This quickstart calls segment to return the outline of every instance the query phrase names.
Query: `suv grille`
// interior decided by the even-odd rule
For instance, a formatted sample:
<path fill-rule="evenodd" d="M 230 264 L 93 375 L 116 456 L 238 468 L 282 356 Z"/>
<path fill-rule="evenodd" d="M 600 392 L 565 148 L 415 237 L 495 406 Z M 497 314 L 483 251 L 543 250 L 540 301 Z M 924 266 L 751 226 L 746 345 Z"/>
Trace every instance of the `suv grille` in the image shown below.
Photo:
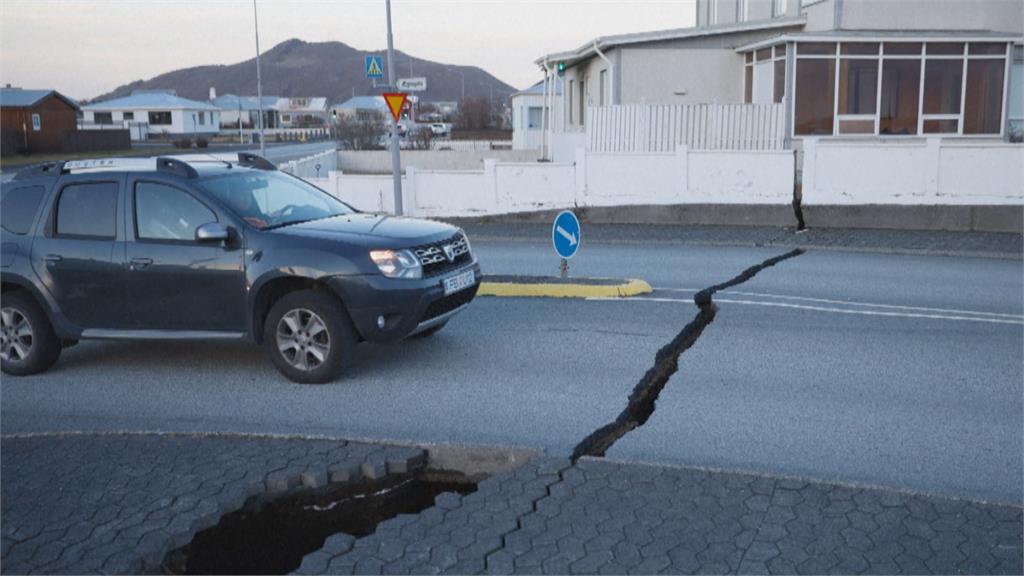
<path fill-rule="evenodd" d="M 427 278 L 437 276 L 461 267 L 472 261 L 469 244 L 464 234 L 460 233 L 447 240 L 416 247 L 412 249 L 423 267 L 423 277 Z"/>

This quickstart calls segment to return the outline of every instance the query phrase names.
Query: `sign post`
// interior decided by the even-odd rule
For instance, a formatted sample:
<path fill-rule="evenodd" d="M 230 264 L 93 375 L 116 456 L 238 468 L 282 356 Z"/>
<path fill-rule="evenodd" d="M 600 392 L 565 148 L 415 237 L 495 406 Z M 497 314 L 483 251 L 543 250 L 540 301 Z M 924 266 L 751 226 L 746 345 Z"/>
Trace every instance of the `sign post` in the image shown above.
<path fill-rule="evenodd" d="M 558 214 L 554 221 L 552 229 L 552 240 L 555 251 L 561 258 L 560 270 L 561 278 L 567 278 L 569 269 L 568 260 L 575 256 L 578 250 L 582 239 L 580 222 L 572 211 L 564 210 Z"/>
<path fill-rule="evenodd" d="M 391 153 L 393 169 L 394 201 L 395 215 L 402 215 L 403 211 L 402 200 L 401 166 L 400 153 L 400 139 L 398 129 L 398 117 L 392 109 L 393 120 L 391 126 Z M 396 84 L 394 61 L 394 54 L 391 15 L 391 0 L 386 0 L 387 30 L 387 43 L 388 47 L 387 58 L 388 87 L 394 88 Z"/>

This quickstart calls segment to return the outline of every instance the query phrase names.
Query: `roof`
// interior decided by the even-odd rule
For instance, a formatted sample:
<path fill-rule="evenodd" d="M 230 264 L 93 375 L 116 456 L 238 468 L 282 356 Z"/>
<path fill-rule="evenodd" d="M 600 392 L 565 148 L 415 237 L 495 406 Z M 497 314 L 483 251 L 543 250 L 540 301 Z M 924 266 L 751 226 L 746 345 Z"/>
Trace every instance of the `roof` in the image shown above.
<path fill-rule="evenodd" d="M 736 48 L 736 52 L 746 52 L 788 41 L 820 41 L 831 42 L 844 40 L 867 41 L 924 41 L 933 40 L 1017 42 L 1022 40 L 1022 36 L 1001 32 L 994 32 L 987 30 L 922 30 L 918 31 L 902 30 L 887 31 L 883 30 L 832 30 L 812 32 L 793 32 L 783 34 Z"/>
<path fill-rule="evenodd" d="M 539 81 L 530 87 L 521 91 L 512 94 L 512 97 L 523 95 L 543 95 L 545 90 L 544 81 Z M 556 83 L 556 94 L 560 94 L 562 90 L 562 85 L 564 82 L 561 78 L 557 78 Z"/>
<path fill-rule="evenodd" d="M 596 54 L 597 49 L 602 50 L 624 45 L 658 42 L 771 29 L 805 25 L 806 20 L 803 16 L 793 18 L 778 18 L 741 23 L 733 23 L 711 26 L 681 28 L 646 32 L 597 37 L 575 50 L 548 54 L 535 60 L 536 64 L 543 66 L 545 62 L 550 63 L 563 61 L 570 65 L 589 58 Z"/>
<path fill-rule="evenodd" d="M 19 88 L 2 88 L 0 91 L 0 106 L 7 107 L 31 107 L 51 95 L 55 95 L 76 109 L 80 108 L 78 102 L 59 93 L 54 90 L 27 90 Z"/>
<path fill-rule="evenodd" d="M 238 110 L 240 106 L 242 110 L 258 110 L 259 108 L 257 97 L 251 96 L 241 96 L 230 94 L 226 94 L 216 98 L 212 101 L 213 105 L 222 110 Z M 276 109 L 279 96 L 263 96 L 262 101 L 264 110 L 271 110 Z"/>
<path fill-rule="evenodd" d="M 129 96 L 94 103 L 84 106 L 83 110 L 98 110 L 147 109 L 158 110 L 178 109 L 197 110 L 219 110 L 219 108 L 208 103 L 191 100 L 163 92 L 145 92 L 141 93 L 135 93 Z"/>
<path fill-rule="evenodd" d="M 355 96 L 340 104 L 336 104 L 331 107 L 332 109 L 353 110 L 388 110 L 387 104 L 382 96 Z"/>

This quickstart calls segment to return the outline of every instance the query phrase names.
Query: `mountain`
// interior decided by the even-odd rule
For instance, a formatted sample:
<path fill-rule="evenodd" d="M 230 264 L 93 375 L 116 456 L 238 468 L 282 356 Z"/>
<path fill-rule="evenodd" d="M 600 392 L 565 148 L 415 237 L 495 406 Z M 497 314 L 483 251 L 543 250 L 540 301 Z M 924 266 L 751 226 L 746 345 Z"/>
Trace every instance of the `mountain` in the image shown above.
<path fill-rule="evenodd" d="M 312 43 L 292 38 L 261 54 L 262 94 L 277 96 L 326 96 L 330 104 L 343 102 L 354 95 L 373 95 L 383 90 L 373 88 L 372 81 L 365 77 L 364 56 L 370 54 L 386 54 L 386 51 L 369 52 L 358 50 L 340 42 L 324 42 Z M 237 64 L 197 66 L 165 73 L 148 80 L 134 81 L 91 100 L 96 101 L 125 96 L 138 89 L 174 89 L 179 96 L 202 101 L 208 100 L 210 86 L 219 94 L 256 95 L 256 64 L 254 58 Z M 478 67 L 450 65 L 412 57 L 400 51 L 394 51 L 397 77 L 426 77 L 428 89 L 420 94 L 422 101 L 457 101 L 462 97 L 464 88 L 466 97 L 491 97 L 503 101 L 516 89 Z"/>

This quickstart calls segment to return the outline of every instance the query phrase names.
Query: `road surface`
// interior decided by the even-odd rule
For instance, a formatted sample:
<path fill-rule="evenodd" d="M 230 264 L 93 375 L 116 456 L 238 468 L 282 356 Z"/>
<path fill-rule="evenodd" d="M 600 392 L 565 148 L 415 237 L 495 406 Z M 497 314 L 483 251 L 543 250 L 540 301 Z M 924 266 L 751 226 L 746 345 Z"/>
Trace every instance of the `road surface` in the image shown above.
<path fill-rule="evenodd" d="M 747 283 L 716 295 L 720 313 L 693 348 L 684 354 L 649 423 L 619 440 L 609 457 L 803 476 L 1021 503 L 1024 376 L 1024 272 L 1021 261 L 813 251 L 765 270 Z M 694 317 L 693 291 L 727 279 L 783 249 L 701 247 L 663 244 L 587 245 L 573 262 L 571 274 L 644 278 L 657 288 L 653 296 L 622 301 L 481 298 L 437 336 L 390 346 L 363 345 L 357 364 L 338 382 L 321 386 L 295 386 L 276 373 L 260 349 L 246 344 L 85 342 L 66 351 L 53 371 L 28 379 L 3 378 L 1 427 L 4 434 L 50 430 L 167 430 L 296 433 L 365 438 L 541 447 L 553 455 L 567 455 L 579 440 L 620 413 L 633 386 L 653 362 L 655 353 Z M 486 274 L 552 274 L 558 267 L 548 242 L 478 242 L 474 245 Z"/>

